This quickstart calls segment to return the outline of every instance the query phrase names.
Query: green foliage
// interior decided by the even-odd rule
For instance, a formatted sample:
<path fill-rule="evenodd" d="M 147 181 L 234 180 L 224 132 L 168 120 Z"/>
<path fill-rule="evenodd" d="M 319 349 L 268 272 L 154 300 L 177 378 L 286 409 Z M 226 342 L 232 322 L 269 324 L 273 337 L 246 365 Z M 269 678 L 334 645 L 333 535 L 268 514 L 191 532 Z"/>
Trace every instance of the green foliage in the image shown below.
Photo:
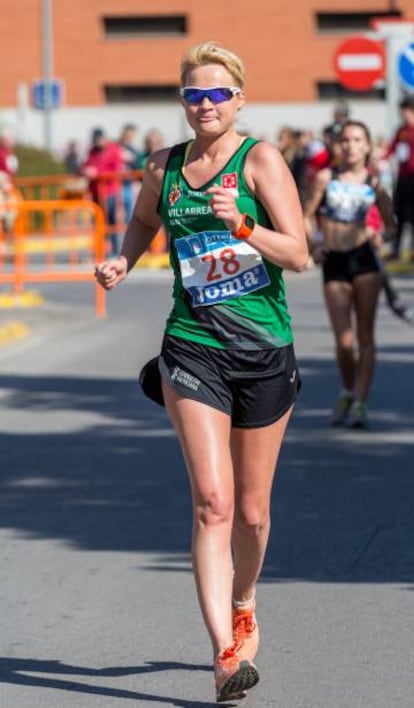
<path fill-rule="evenodd" d="M 24 177 L 61 174 L 65 172 L 65 164 L 46 150 L 32 146 L 18 145 L 15 149 L 15 153 L 19 161 L 18 177 Z"/>

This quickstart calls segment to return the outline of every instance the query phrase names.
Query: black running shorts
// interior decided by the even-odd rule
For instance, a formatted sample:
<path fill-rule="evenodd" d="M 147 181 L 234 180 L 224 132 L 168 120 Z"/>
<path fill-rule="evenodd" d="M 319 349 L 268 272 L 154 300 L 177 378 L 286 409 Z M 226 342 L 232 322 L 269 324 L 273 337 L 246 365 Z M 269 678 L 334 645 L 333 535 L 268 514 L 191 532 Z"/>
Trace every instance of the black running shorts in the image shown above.
<path fill-rule="evenodd" d="M 266 426 L 278 420 L 291 407 L 295 400 L 300 387 L 300 380 L 293 345 L 284 347 L 253 351 L 217 349 L 179 338 L 166 335 L 158 362 L 160 374 L 169 387 L 181 396 L 202 402 L 231 416 L 233 427 L 244 428 L 253 428 Z"/>
<path fill-rule="evenodd" d="M 367 241 L 360 246 L 347 252 L 331 251 L 328 252 L 322 266 L 324 283 L 332 281 L 352 282 L 354 278 L 360 275 L 372 272 L 380 272 L 380 267 L 377 256 L 371 243 Z"/>

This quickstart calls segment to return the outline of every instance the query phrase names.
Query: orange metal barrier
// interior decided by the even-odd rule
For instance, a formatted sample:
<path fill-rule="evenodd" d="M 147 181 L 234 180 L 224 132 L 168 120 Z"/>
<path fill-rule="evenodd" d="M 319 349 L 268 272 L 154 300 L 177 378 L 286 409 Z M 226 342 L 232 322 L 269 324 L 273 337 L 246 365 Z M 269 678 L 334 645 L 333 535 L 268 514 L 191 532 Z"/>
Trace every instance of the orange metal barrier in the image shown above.
<path fill-rule="evenodd" d="M 65 182 L 73 176 L 66 174 L 58 174 L 54 175 L 48 175 L 24 177 L 14 177 L 13 180 L 15 185 L 20 191 L 24 199 L 29 200 L 49 200 L 57 198 Z"/>
<path fill-rule="evenodd" d="M 88 200 L 59 200 L 54 201 L 30 200 L 19 203 L 12 233 L 7 234 L 3 256 L 4 265 L 0 273 L 0 284 L 11 284 L 13 295 L 22 295 L 25 284 L 32 283 L 94 281 L 94 264 L 105 259 L 105 222 L 103 212 L 100 206 Z M 106 316 L 106 292 L 95 282 L 95 307 L 97 316 L 102 317 Z"/>
<path fill-rule="evenodd" d="M 106 251 L 110 252 L 109 243 L 112 234 L 124 234 L 127 222 L 122 195 L 122 185 L 126 182 L 132 182 L 135 187 L 139 186 L 143 176 L 143 170 L 101 173 L 97 178 L 98 192 L 98 202 L 102 208 L 105 216 L 108 247 Z M 89 188 L 89 180 L 81 175 L 60 174 L 56 175 L 31 177 L 15 177 L 14 182 L 24 199 L 32 200 L 39 199 L 43 200 L 60 199 L 91 199 Z M 106 191 L 107 183 L 117 183 L 116 212 L 116 224 L 109 224 L 106 206 Z M 168 251 L 165 229 L 161 228 L 149 247 L 149 254 L 159 255 Z"/>
<path fill-rule="evenodd" d="M 116 223 L 111 226 L 106 219 L 107 224 L 106 228 L 108 236 L 115 234 L 124 233 L 128 222 L 125 212 L 122 194 L 122 187 L 125 182 L 142 182 L 143 170 L 137 170 L 131 172 L 113 173 L 102 173 L 97 177 L 98 197 L 99 201 L 105 212 L 106 192 L 106 188 L 108 183 L 113 185 L 114 183 L 118 185 L 118 189 L 116 197 Z M 168 248 L 167 243 L 167 237 L 164 229 L 161 228 L 149 246 L 148 253 L 156 255 L 167 252 Z"/>

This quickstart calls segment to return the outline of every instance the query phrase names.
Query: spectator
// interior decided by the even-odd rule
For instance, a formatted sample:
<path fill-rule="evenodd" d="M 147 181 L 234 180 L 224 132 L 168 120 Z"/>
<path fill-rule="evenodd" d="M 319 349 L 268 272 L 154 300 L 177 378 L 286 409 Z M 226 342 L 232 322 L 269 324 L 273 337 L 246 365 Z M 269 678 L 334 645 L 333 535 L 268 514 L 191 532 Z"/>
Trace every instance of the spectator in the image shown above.
<path fill-rule="evenodd" d="M 64 160 L 65 168 L 67 173 L 73 175 L 78 175 L 80 172 L 80 165 L 81 163 L 78 144 L 74 139 L 68 142 L 66 150 L 64 156 Z"/>
<path fill-rule="evenodd" d="M 138 151 L 135 146 L 135 142 L 137 133 L 137 129 L 135 125 L 131 124 L 126 124 L 121 133 L 119 140 L 120 145 L 124 171 L 128 172 L 136 170 L 138 166 Z M 133 190 L 133 181 L 129 179 L 123 180 L 122 187 L 123 219 L 126 224 L 129 221 L 132 215 L 134 197 Z"/>
<path fill-rule="evenodd" d="M 148 131 L 145 137 L 144 144 L 144 150 L 139 154 L 138 159 L 138 169 L 144 169 L 148 158 L 152 153 L 163 148 L 164 146 L 164 138 L 161 132 L 157 128 L 153 128 Z"/>
<path fill-rule="evenodd" d="M 310 131 L 307 134 L 307 143 L 305 151 L 306 157 L 306 181 L 308 190 L 312 185 L 316 175 L 320 170 L 328 167 L 331 162 L 331 155 L 325 142 L 317 137 Z"/>
<path fill-rule="evenodd" d="M 14 188 L 9 174 L 5 170 L 0 170 L 0 232 L 7 233 L 11 231 L 17 213 L 18 193 Z"/>
<path fill-rule="evenodd" d="M 325 127 L 323 131 L 324 137 L 329 139 L 336 136 L 338 137 L 341 132 L 344 125 L 349 119 L 350 115 L 350 111 L 349 107 L 347 103 L 343 101 L 339 101 L 333 108 L 333 121 Z"/>
<path fill-rule="evenodd" d="M 9 177 L 13 177 L 17 173 L 18 167 L 18 159 L 14 152 L 14 137 L 11 131 L 4 127 L 0 132 L 0 172 L 6 173 Z"/>
<path fill-rule="evenodd" d="M 342 159 L 341 138 L 341 131 L 331 130 L 328 127 L 323 130 L 323 137 L 324 143 L 328 151 L 330 160 L 329 166 L 336 166 L 340 164 Z"/>
<path fill-rule="evenodd" d="M 16 215 L 16 209 L 12 207 L 16 201 L 16 193 L 13 189 L 13 184 L 12 179 L 18 169 L 18 159 L 14 152 L 14 137 L 12 132 L 7 128 L 3 128 L 0 132 L 0 216 L 1 228 L 5 233 L 9 232 L 11 228 Z"/>
<path fill-rule="evenodd" d="M 377 173 L 381 183 L 390 195 L 392 195 L 394 179 L 393 171 L 390 159 L 388 155 L 388 145 L 385 136 L 378 136 L 373 147 L 371 158 L 371 163 L 376 172 Z"/>
<path fill-rule="evenodd" d="M 397 230 L 391 253 L 392 258 L 399 258 L 404 223 L 409 223 L 411 228 L 411 260 L 414 260 L 414 96 L 408 96 L 399 104 L 402 116 L 402 124 L 397 130 L 388 151 L 388 156 L 395 155 L 398 163 L 398 169 L 397 180 L 394 192 L 394 208 L 397 221 Z"/>
<path fill-rule="evenodd" d="M 89 188 L 93 200 L 104 208 L 110 236 L 111 255 L 116 256 L 119 251 L 119 236 L 116 232 L 117 216 L 117 203 L 120 191 L 120 182 L 115 173 L 121 173 L 123 165 L 121 151 L 117 143 L 109 142 L 103 129 L 95 128 L 92 133 L 90 150 L 86 160 L 83 164 L 81 170 L 83 175 L 89 179 Z"/>
<path fill-rule="evenodd" d="M 302 132 L 294 130 L 287 126 L 283 126 L 278 135 L 277 145 L 289 168 L 295 181 L 298 191 L 302 206 L 305 200 L 306 186 L 306 154 L 304 145 L 302 143 Z"/>

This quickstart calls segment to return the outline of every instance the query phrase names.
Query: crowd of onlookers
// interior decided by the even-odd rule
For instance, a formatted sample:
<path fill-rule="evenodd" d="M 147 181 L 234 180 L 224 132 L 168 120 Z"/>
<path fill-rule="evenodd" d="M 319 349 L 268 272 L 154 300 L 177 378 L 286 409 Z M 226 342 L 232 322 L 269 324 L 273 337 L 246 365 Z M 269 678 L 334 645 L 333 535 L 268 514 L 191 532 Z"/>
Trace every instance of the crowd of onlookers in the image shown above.
<path fill-rule="evenodd" d="M 116 252 L 119 246 L 119 237 L 114 225 L 127 222 L 131 215 L 138 188 L 133 172 L 144 168 L 149 155 L 164 146 L 164 139 L 160 129 L 151 128 L 144 137 L 143 149 L 137 147 L 138 127 L 130 123 L 125 125 L 117 139 L 110 139 L 103 128 L 94 128 L 91 133 L 90 142 L 85 154 L 81 154 L 79 144 L 74 140 L 69 142 L 63 156 L 65 171 L 75 178 L 68 185 L 68 189 L 78 190 L 101 204 L 105 210 L 112 253 Z M 390 248 L 389 257 L 396 258 L 400 257 L 401 241 L 404 225 L 410 225 L 412 236 L 412 256 L 414 260 L 414 96 L 409 96 L 400 103 L 401 123 L 391 142 L 387 142 L 384 137 L 378 137 L 373 141 L 369 167 L 378 177 L 389 193 L 393 195 L 395 215 L 398 223 L 397 234 Z M 303 130 L 286 125 L 280 129 L 275 137 L 275 142 L 289 166 L 296 183 L 303 205 L 317 171 L 337 162 L 341 149 L 341 128 L 351 115 L 347 103 L 340 102 L 334 108 L 331 123 L 323 128 L 319 134 L 311 130 Z M 13 135 L 8 129 L 0 132 L 0 204 L 7 199 L 13 184 L 13 178 L 18 172 L 18 164 L 14 151 Z M 114 178 L 114 174 L 126 174 L 122 181 Z M 371 218 L 378 221 L 374 213 Z"/>
<path fill-rule="evenodd" d="M 156 128 L 150 129 L 144 137 L 144 147 L 140 151 L 136 146 L 138 129 L 134 124 L 130 123 L 124 126 L 118 140 L 110 140 L 107 134 L 103 128 L 94 128 L 91 134 L 90 146 L 85 157 L 80 156 L 78 144 L 74 140 L 69 143 L 64 159 L 67 173 L 85 178 L 89 195 L 96 202 L 104 206 L 112 255 L 116 255 L 119 249 L 120 235 L 116 226 L 120 223 L 124 224 L 130 219 L 137 190 L 137 183 L 133 173 L 144 168 L 149 155 L 164 146 L 164 139 L 162 133 Z M 123 173 L 122 182 L 114 176 Z"/>
<path fill-rule="evenodd" d="M 124 126 L 117 140 L 110 139 L 104 129 L 99 127 L 92 129 L 90 143 L 85 153 L 81 152 L 78 141 L 70 140 L 62 157 L 65 173 L 71 177 L 65 180 L 61 192 L 62 198 L 87 197 L 98 203 L 104 208 L 108 231 L 108 237 L 112 254 L 118 252 L 120 237 L 116 225 L 125 224 L 131 216 L 134 202 L 139 186 L 135 172 L 144 168 L 149 155 L 164 146 L 164 139 L 161 131 L 156 128 L 150 129 L 144 137 L 143 149 L 138 149 L 136 145 L 138 131 L 136 126 L 130 123 Z M 15 152 L 14 136 L 8 128 L 0 131 L 0 218 L 4 229 L 7 212 L 11 211 L 1 207 L 9 203 L 13 192 L 13 178 L 18 175 L 18 162 Z"/>

